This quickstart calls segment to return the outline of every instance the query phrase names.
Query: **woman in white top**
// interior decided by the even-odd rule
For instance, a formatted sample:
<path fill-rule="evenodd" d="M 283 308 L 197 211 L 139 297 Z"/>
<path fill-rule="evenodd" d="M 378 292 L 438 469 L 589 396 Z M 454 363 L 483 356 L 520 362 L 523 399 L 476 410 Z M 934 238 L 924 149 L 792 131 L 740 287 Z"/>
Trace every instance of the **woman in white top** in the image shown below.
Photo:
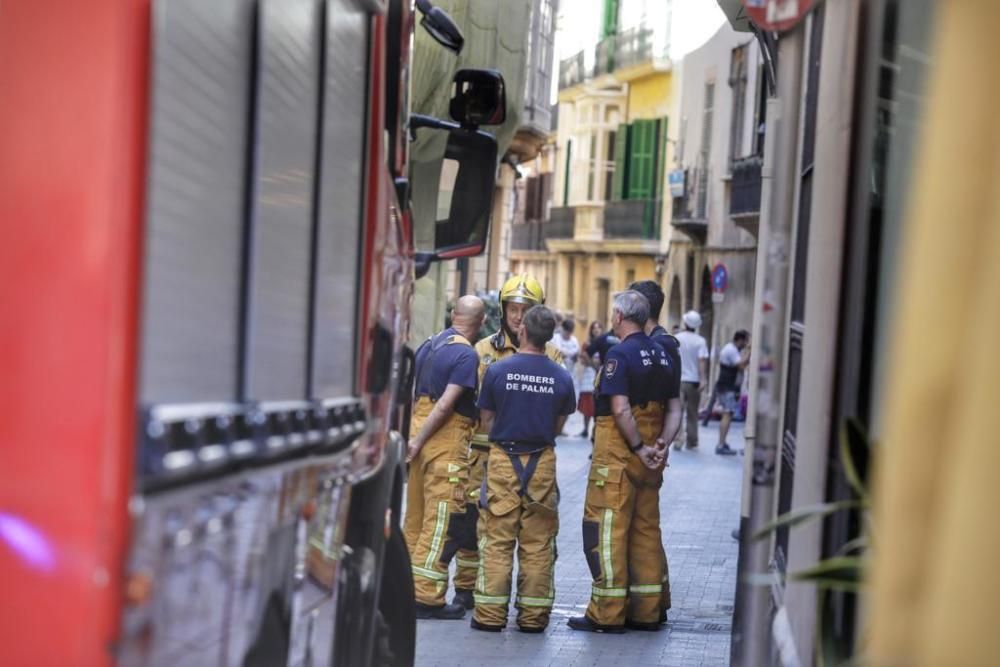
<path fill-rule="evenodd" d="M 600 359 L 593 359 L 585 352 L 591 343 L 603 334 L 603 327 L 601 323 L 595 320 L 589 326 L 587 343 L 581 351 L 581 364 L 582 371 L 579 384 L 578 410 L 582 413 L 584 420 L 584 428 L 579 437 L 588 437 L 590 422 L 594 415 L 595 410 L 594 399 L 594 387 L 596 376 L 596 368 L 600 363 Z"/>
<path fill-rule="evenodd" d="M 575 370 L 576 362 L 580 352 L 580 346 L 578 340 L 572 333 L 576 323 L 571 319 L 567 318 L 562 321 L 559 332 L 552 338 L 551 342 L 559 349 L 563 356 L 564 365 L 571 376 L 575 376 Z"/>

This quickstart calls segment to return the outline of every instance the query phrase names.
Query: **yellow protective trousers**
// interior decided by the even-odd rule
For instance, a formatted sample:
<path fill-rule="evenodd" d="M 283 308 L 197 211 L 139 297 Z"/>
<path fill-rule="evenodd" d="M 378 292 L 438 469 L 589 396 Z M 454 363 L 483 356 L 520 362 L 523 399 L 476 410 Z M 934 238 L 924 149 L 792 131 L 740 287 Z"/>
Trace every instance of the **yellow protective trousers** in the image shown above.
<path fill-rule="evenodd" d="M 460 544 L 466 540 L 465 501 L 469 475 L 467 449 L 474 422 L 470 419 L 454 413 L 425 444 L 409 465 L 407 488 L 407 504 L 404 522 L 404 537 L 410 553 L 416 601 L 424 605 L 437 606 L 444 604 L 448 583 L 448 567 Z M 428 397 L 420 397 L 414 405 L 410 434 L 417 434 L 434 406 Z"/>
<path fill-rule="evenodd" d="M 468 449 L 469 478 L 465 498 L 466 505 L 465 516 L 466 526 L 463 533 L 464 537 L 456 554 L 456 571 L 453 582 L 456 590 L 474 591 L 479 565 L 479 559 L 477 533 L 477 526 L 479 515 L 479 497 L 489 450 L 473 446 Z"/>
<path fill-rule="evenodd" d="M 670 606 L 667 568 L 660 527 L 659 489 L 662 484 L 662 470 L 649 470 L 637 455 L 631 452 L 611 415 L 596 418 L 594 451 L 588 482 L 583 521 L 583 543 L 585 555 L 593 577 L 592 593 L 586 616 L 600 625 L 621 626 L 627 620 L 642 623 L 657 623 L 662 611 Z M 662 430 L 663 410 L 659 403 L 651 403 L 643 407 L 633 407 L 632 411 L 643 443 L 653 443 Z"/>
<path fill-rule="evenodd" d="M 556 482 L 555 455 L 552 447 L 540 451 L 535 469 L 522 496 L 519 476 L 509 454 L 495 445 L 490 449 L 486 472 L 486 490 L 485 507 L 481 507 L 478 527 L 480 563 L 475 591 L 475 619 L 480 623 L 493 626 L 506 626 L 510 597 L 514 552 L 516 546 L 518 562 L 517 598 L 514 605 L 518 610 L 517 624 L 530 629 L 547 627 L 555 593 L 554 568 L 558 527 L 558 490 Z M 530 455 L 517 455 L 523 469 L 529 466 Z"/>

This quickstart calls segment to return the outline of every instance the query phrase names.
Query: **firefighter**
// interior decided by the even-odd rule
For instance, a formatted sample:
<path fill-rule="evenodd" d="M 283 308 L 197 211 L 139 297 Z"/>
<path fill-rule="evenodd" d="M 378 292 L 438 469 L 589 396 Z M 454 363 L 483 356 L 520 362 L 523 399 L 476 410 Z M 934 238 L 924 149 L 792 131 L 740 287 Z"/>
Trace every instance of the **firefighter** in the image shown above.
<path fill-rule="evenodd" d="M 411 558 L 418 618 L 462 619 L 466 608 L 460 604 L 445 604 L 448 581 L 448 567 L 460 544 L 465 526 L 465 496 L 469 473 L 467 451 L 476 419 L 475 399 L 478 359 L 472 346 L 484 321 L 485 306 L 477 296 L 463 296 L 457 302 L 452 315 L 453 326 L 428 339 L 417 351 L 413 409 L 407 455 L 409 466 L 404 534 Z"/>
<path fill-rule="evenodd" d="M 626 628 L 654 631 L 661 629 L 664 565 L 659 512 L 659 490 L 668 451 L 667 446 L 679 426 L 678 413 L 664 409 L 677 392 L 666 352 L 643 331 L 649 317 L 649 303 L 640 293 L 630 289 L 615 296 L 611 326 L 622 342 L 610 349 L 599 377 L 596 398 L 595 448 L 589 473 L 583 524 L 583 550 L 593 577 L 592 596 L 585 616 L 571 618 L 568 625 L 575 630 L 620 633 Z"/>
<path fill-rule="evenodd" d="M 682 404 L 679 397 L 680 387 L 680 362 L 679 341 L 658 323 L 664 301 L 664 292 L 656 281 L 646 280 L 629 284 L 629 289 L 636 290 L 646 298 L 649 304 L 649 317 L 645 326 L 645 333 L 665 350 L 673 372 L 671 378 L 673 385 L 670 393 L 678 397 L 669 399 L 667 406 L 667 412 L 675 413 L 673 417 L 680 423 L 682 412 Z M 669 579 L 669 568 L 665 551 L 663 556 L 664 568 L 661 599 L 661 624 L 667 621 L 667 611 L 671 606 L 671 597 Z"/>
<path fill-rule="evenodd" d="M 519 352 L 489 367 L 482 381 L 478 402 L 481 424 L 488 431 L 491 445 L 480 497 L 479 534 L 480 561 L 475 597 L 475 610 L 471 624 L 473 629 L 498 632 L 506 625 L 515 547 L 518 555 L 517 620 L 520 631 L 540 634 L 547 626 L 554 598 L 554 567 L 556 552 L 558 490 L 555 475 L 555 436 L 560 433 L 567 417 L 575 411 L 575 391 L 572 376 L 559 364 L 546 357 L 545 348 L 555 329 L 555 316 L 546 306 L 533 306 L 524 316 L 518 331 Z"/>
<path fill-rule="evenodd" d="M 524 315 L 532 306 L 544 304 L 545 297 L 540 283 L 530 275 L 522 274 L 511 277 L 503 284 L 499 296 L 501 307 L 501 328 L 492 335 L 481 340 L 475 345 L 479 359 L 478 378 L 481 383 L 488 366 L 517 352 L 519 345 L 518 331 Z M 480 427 L 474 435 L 469 452 L 469 463 L 470 475 L 466 498 L 467 505 L 465 539 L 456 557 L 455 594 L 453 601 L 463 603 L 469 610 L 474 607 L 473 590 L 476 583 L 479 561 L 476 532 L 478 517 L 478 499 L 489 448 L 489 442 L 486 429 Z M 546 343 L 545 354 L 558 363 L 562 364 L 562 355 L 554 345 Z"/>

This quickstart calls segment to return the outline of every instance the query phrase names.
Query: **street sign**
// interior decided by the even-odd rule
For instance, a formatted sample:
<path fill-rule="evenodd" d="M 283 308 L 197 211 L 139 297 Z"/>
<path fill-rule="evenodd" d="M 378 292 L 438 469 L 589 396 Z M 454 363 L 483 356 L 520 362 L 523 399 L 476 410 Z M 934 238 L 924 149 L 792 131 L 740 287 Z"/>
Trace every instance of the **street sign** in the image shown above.
<path fill-rule="evenodd" d="M 726 266 L 722 263 L 717 263 L 712 271 L 711 280 L 712 288 L 713 292 L 721 294 L 725 292 L 728 287 L 728 272 Z"/>
<path fill-rule="evenodd" d="M 683 197 L 685 193 L 685 170 L 673 170 L 668 175 L 668 179 L 671 197 L 674 198 Z"/>
<path fill-rule="evenodd" d="M 783 32 L 795 27 L 819 0 L 741 0 L 751 21 L 761 29 L 766 31 Z"/>

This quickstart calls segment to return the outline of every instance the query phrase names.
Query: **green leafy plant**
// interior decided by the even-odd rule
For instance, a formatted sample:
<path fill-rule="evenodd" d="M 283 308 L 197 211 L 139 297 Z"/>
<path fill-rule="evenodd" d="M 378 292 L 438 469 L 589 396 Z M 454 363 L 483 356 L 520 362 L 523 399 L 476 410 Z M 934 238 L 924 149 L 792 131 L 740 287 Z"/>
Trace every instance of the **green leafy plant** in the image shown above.
<path fill-rule="evenodd" d="M 863 592 L 868 559 L 867 553 L 874 536 L 874 528 L 869 517 L 870 501 L 869 490 L 862 479 L 856 462 L 861 457 L 868 459 L 872 446 L 864 429 L 856 419 L 845 420 L 840 432 L 838 453 L 843 469 L 844 475 L 853 493 L 853 498 L 796 508 L 780 516 L 754 533 L 753 540 L 765 539 L 780 528 L 786 527 L 790 529 L 845 511 L 861 511 L 866 519 L 865 534 L 843 545 L 835 555 L 820 561 L 811 567 L 787 574 L 787 580 L 814 583 L 818 588 L 817 665 L 844 665 L 849 659 L 844 648 L 835 641 L 837 621 L 831 595 L 836 592 L 855 594 Z"/>

